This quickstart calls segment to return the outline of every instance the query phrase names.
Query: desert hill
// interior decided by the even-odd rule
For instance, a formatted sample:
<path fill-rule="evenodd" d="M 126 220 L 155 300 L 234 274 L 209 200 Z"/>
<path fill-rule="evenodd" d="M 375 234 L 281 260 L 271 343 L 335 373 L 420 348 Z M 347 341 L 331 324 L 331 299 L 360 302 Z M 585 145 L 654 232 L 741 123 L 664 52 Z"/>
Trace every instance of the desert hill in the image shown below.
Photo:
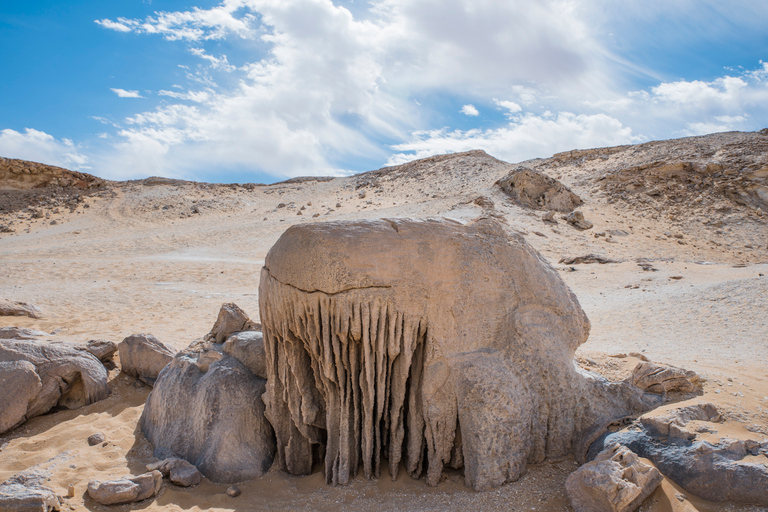
<path fill-rule="evenodd" d="M 148 331 L 179 350 L 209 331 L 221 303 L 235 302 L 258 321 L 258 281 L 267 251 L 289 225 L 329 220 L 442 216 L 464 221 L 490 215 L 524 237 L 560 274 L 574 292 L 593 324 L 589 341 L 578 350 L 581 365 L 608 375 L 624 372 L 631 359 L 608 356 L 632 353 L 695 370 L 706 378 L 704 399 L 719 405 L 731 421 L 721 432 L 768 434 L 768 134 L 732 132 L 628 146 L 570 151 L 547 158 L 507 164 L 481 151 L 442 155 L 347 177 L 331 178 L 306 177 L 273 184 L 209 184 L 159 178 L 117 182 L 30 162 L 0 159 L 0 298 L 36 303 L 44 313 L 43 318 L 0 317 L 0 325 L 37 328 L 78 343 L 97 338 L 119 341 L 130 334 Z M 421 482 L 357 481 L 347 488 L 326 488 L 319 475 L 297 480 L 274 474 L 242 486 L 244 496 L 233 502 L 220 486 L 208 482 L 192 490 L 169 489 L 148 509 L 325 510 L 417 510 L 459 509 L 498 510 L 568 510 L 562 482 L 575 465 L 572 460 L 544 464 L 516 482 L 491 493 L 477 494 L 464 489 L 457 475 L 449 475 L 447 485 L 428 490 Z M 149 390 L 116 372 L 110 374 L 113 397 L 82 409 L 40 416 L 0 438 L 0 481 L 33 465 L 58 467 L 52 485 L 76 485 L 75 508 L 96 509 L 81 496 L 88 479 L 139 470 L 152 452 L 134 429 Z M 578 209 L 593 226 L 581 231 L 566 221 L 563 214 L 521 205 L 496 183 L 521 165 L 559 181 L 584 201 Z M 679 510 L 674 486 L 665 480 L 648 511 Z M 112 441 L 92 449 L 81 441 L 99 429 Z M 691 499 L 698 510 L 725 510 L 717 505 Z M 760 510 L 730 504 L 728 510 Z"/>

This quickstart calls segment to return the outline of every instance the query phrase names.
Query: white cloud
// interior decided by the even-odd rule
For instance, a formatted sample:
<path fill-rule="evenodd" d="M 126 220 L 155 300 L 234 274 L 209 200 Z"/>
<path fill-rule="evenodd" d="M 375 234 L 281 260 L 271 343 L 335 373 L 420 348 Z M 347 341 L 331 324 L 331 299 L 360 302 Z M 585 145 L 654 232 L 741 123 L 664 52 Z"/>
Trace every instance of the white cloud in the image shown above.
<path fill-rule="evenodd" d="M 105 28 L 121 32 L 129 32 L 134 29 L 128 24 L 119 22 L 112 21 L 108 19 L 103 19 L 101 20 L 95 20 L 95 22 Z"/>
<path fill-rule="evenodd" d="M 463 106 L 460 112 L 468 116 L 478 116 L 479 112 L 475 106 L 471 104 L 468 104 Z"/>
<path fill-rule="evenodd" d="M 214 69 L 220 69 L 224 71 L 231 72 L 236 70 L 237 68 L 229 64 L 228 60 L 226 55 L 222 55 L 221 57 L 217 57 L 207 54 L 204 49 L 200 48 L 191 48 L 190 51 L 193 54 L 209 62 L 211 67 Z"/>
<path fill-rule="evenodd" d="M 65 138 L 57 141 L 52 135 L 30 128 L 26 128 L 24 133 L 9 129 L 0 130 L 0 154 L 6 157 L 34 161 L 62 167 L 74 170 L 88 169 L 89 158 L 79 152 L 79 148 L 70 140 Z"/>
<path fill-rule="evenodd" d="M 126 90 L 118 88 L 110 88 L 118 97 L 123 98 L 143 98 L 138 91 L 134 90 Z"/>

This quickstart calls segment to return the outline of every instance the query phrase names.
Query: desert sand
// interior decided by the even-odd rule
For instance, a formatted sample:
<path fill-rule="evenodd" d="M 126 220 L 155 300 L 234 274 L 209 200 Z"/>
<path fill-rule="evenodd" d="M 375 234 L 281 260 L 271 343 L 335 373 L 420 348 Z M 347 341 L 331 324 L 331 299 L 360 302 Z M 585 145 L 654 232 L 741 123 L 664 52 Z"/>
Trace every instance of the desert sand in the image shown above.
<path fill-rule="evenodd" d="M 495 217 L 523 235 L 557 270 L 576 295 L 592 323 L 590 338 L 577 352 L 579 365 L 617 379 L 629 372 L 639 356 L 697 371 L 705 380 L 704 394 L 690 403 L 715 402 L 728 420 L 718 426 L 718 436 L 768 438 L 768 203 L 759 203 L 768 191 L 768 135 L 735 132 L 631 146 L 575 151 L 517 164 L 504 163 L 480 151 L 434 157 L 400 166 L 343 178 L 305 178 L 269 185 L 218 185 L 159 179 L 100 183 L 89 188 L 36 187 L 0 178 L 0 251 L 0 298 L 33 303 L 43 311 L 43 318 L 0 317 L 0 326 L 33 327 L 78 344 L 94 338 L 118 342 L 132 333 L 148 332 L 180 350 L 209 331 L 222 303 L 235 302 L 258 322 L 258 278 L 267 251 L 289 225 L 327 220 L 441 216 L 467 222 L 482 215 Z M 226 495 L 227 486 L 207 482 L 188 490 L 167 483 L 156 500 L 111 508 L 122 510 L 533 510 L 552 511 L 569 510 L 563 483 L 577 463 L 568 459 L 534 466 L 522 479 L 494 491 L 477 493 L 465 487 L 458 471 L 434 488 L 401 474 L 397 481 L 357 479 L 347 487 L 326 487 L 320 468 L 310 477 L 292 477 L 273 471 L 261 478 L 238 484 L 243 494 L 235 499 Z M 85 494 L 88 481 L 144 472 L 153 451 L 136 426 L 150 388 L 116 370 L 110 371 L 111 398 L 77 410 L 54 412 L 34 419 L 0 437 L 0 481 L 31 467 L 48 468 L 52 474 L 51 487 L 66 496 L 70 483 L 76 494 L 65 502 L 73 510 L 107 510 Z M 557 225 L 541 220 L 545 211 L 518 206 L 494 183 L 518 165 L 526 165 L 561 181 L 585 201 L 579 209 L 594 226 L 582 232 L 555 215 Z M 689 503 L 701 511 L 755 511 L 760 507 L 709 503 L 687 495 L 667 479 L 639 509 L 654 512 L 677 510 Z M 613 263 L 560 263 L 565 258 L 597 254 Z M 108 442 L 90 448 L 85 440 L 95 432 L 104 432 Z M 44 171 L 30 182 L 46 180 Z"/>

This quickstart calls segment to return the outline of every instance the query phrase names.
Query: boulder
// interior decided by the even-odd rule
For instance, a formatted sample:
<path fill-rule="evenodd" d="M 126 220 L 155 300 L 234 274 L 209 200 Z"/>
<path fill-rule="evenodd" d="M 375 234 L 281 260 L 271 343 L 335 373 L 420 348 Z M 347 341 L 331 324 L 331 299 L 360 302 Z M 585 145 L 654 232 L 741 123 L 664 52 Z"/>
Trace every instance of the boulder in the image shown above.
<path fill-rule="evenodd" d="M 576 512 L 634 512 L 641 504 L 659 485 L 663 479 L 663 475 L 654 467 L 643 462 L 631 450 L 619 445 L 614 445 L 602 451 L 593 461 L 582 466 L 568 477 L 565 485 L 570 504 Z"/>
<path fill-rule="evenodd" d="M 232 356 L 220 353 L 221 345 L 215 349 L 187 350 L 177 355 L 158 378 L 147 400 L 139 424 L 144 435 L 154 447 L 154 455 L 159 459 L 180 458 L 190 462 L 209 480 L 219 483 L 233 483 L 261 476 L 271 467 L 275 452 L 274 431 L 264 416 L 264 406 L 261 397 L 265 390 L 266 381 L 255 375 L 244 365 Z"/>
<path fill-rule="evenodd" d="M 266 367 L 266 355 L 264 347 L 263 333 L 260 331 L 245 331 L 230 335 L 226 340 L 223 346 L 223 353 L 231 356 L 238 360 L 250 370 L 256 376 L 266 379 L 267 374 Z"/>
<path fill-rule="evenodd" d="M 560 182 L 542 173 L 523 166 L 519 166 L 497 182 L 500 188 L 514 199 L 518 204 L 529 208 L 550 210 L 562 212 L 569 212 L 583 203 L 580 198 Z"/>
<path fill-rule="evenodd" d="M 518 479 L 529 464 L 569 455 L 577 444 L 600 435 L 611 423 L 661 405 L 664 399 L 625 382 L 612 383 L 573 366 L 575 349 L 588 338 L 589 322 L 575 297 L 552 267 L 521 238 L 490 218 L 467 225 L 445 219 L 398 219 L 303 224 L 288 228 L 268 253 L 258 289 L 267 365 L 266 415 L 276 431 L 278 467 L 293 474 L 309 474 L 316 462 L 324 462 L 327 483 L 346 484 L 361 468 L 366 478 L 380 477 L 380 465 L 386 459 L 391 476 L 396 479 L 401 460 L 408 474 L 436 486 L 445 466 L 463 468 L 466 484 L 481 491 Z"/>
<path fill-rule="evenodd" d="M 158 471 L 153 471 L 134 477 L 127 477 L 115 480 L 107 481 L 99 481 L 93 480 L 88 483 L 88 495 L 96 502 L 103 505 L 109 505 L 139 502 L 155 496 L 160 490 L 162 483 L 162 474 Z"/>
<path fill-rule="evenodd" d="M 641 456 L 651 460 L 662 473 L 689 493 L 709 501 L 746 503 L 768 507 L 768 467 L 744 458 L 768 454 L 768 441 L 721 438 L 716 444 L 697 439 L 697 431 L 702 427 L 690 428 L 688 424 L 692 421 L 716 423 L 721 417 L 713 404 L 699 404 L 667 412 L 662 415 L 644 417 L 629 429 L 609 434 L 595 443 L 589 453 L 599 451 L 602 446 L 621 444 Z"/>
<path fill-rule="evenodd" d="M 151 334 L 136 334 L 127 337 L 119 344 L 118 349 L 122 371 L 137 378 L 146 384 L 153 385 L 162 370 L 173 358 L 176 352 L 170 347 L 161 342 Z"/>
<path fill-rule="evenodd" d="M 43 340 L 38 336 L 22 330 L 20 338 L 0 337 L 0 387 L 3 391 L 0 397 L 0 433 L 10 430 L 31 418 L 45 413 L 54 407 L 77 408 L 106 398 L 111 393 L 107 384 L 107 371 L 97 358 L 76 346 Z M 15 331 L 7 330 L 2 334 L 9 335 Z"/>
<path fill-rule="evenodd" d="M 592 228 L 594 224 L 590 221 L 585 219 L 583 213 L 579 211 L 573 211 L 563 218 L 569 224 L 580 230 L 587 230 Z"/>
<path fill-rule="evenodd" d="M 174 484 L 184 487 L 188 487 L 198 485 L 202 480 L 202 476 L 195 466 L 185 460 L 177 458 L 170 458 L 147 465 L 148 471 L 158 470 L 162 473 L 164 477 L 168 477 Z"/>
<path fill-rule="evenodd" d="M 702 388 L 702 384 L 701 380 L 694 372 L 680 368 L 668 365 L 662 365 L 646 361 L 639 363 L 633 370 L 629 378 L 631 384 L 651 393 L 666 395 L 671 392 L 684 393 L 689 393 L 700 392 Z"/>
<path fill-rule="evenodd" d="M 111 361 L 118 348 L 115 342 L 104 340 L 89 340 L 85 345 L 85 350 L 89 352 L 99 359 L 103 364 Z"/>
<path fill-rule="evenodd" d="M 26 316 L 31 318 L 38 319 L 42 317 L 42 312 L 39 307 L 28 303 L 15 301 L 11 301 L 7 299 L 0 299 L 0 316 Z"/>
<path fill-rule="evenodd" d="M 205 340 L 217 343 L 223 343 L 231 334 L 241 331 L 248 331 L 256 329 L 258 325 L 250 320 L 247 314 L 234 303 L 226 303 L 221 306 L 217 319 L 211 331 L 206 335 Z"/>
<path fill-rule="evenodd" d="M 46 512 L 61 511 L 62 499 L 56 492 L 44 485 L 50 478 L 50 474 L 40 471 L 26 471 L 8 479 L 0 485 L 0 512 Z"/>

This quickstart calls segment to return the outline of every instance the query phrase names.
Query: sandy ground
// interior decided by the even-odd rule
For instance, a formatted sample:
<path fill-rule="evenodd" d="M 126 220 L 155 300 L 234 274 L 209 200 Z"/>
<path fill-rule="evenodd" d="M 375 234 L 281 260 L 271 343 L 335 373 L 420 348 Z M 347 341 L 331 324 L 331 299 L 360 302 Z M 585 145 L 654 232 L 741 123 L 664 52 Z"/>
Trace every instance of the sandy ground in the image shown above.
<path fill-rule="evenodd" d="M 581 365 L 616 377 L 627 373 L 632 359 L 608 356 L 638 351 L 650 359 L 696 370 L 706 379 L 704 394 L 693 401 L 718 403 L 729 420 L 717 428 L 725 436 L 768 438 L 768 235 L 767 218 L 754 209 L 736 206 L 726 211 L 672 205 L 689 215 L 667 215 L 672 208 L 661 203 L 655 211 L 623 200 L 601 186 L 598 177 L 616 166 L 615 157 L 626 167 L 638 154 L 613 153 L 596 161 L 557 158 L 526 163 L 562 180 L 586 201 L 580 209 L 595 226 L 582 232 L 560 220 L 556 226 L 542 222 L 540 212 L 516 206 L 494 183 L 512 167 L 477 152 L 414 166 L 354 177 L 250 187 L 176 183 L 119 183 L 85 197 L 78 207 L 34 219 L 21 210 L 0 215 L 0 224 L 10 224 L 16 232 L 0 234 L 0 297 L 34 303 L 46 313 L 43 319 L 0 317 L 0 326 L 16 325 L 46 330 L 74 343 L 99 338 L 118 342 L 132 333 L 147 332 L 180 349 L 209 331 L 223 302 L 235 302 L 258 320 L 258 278 L 267 250 L 290 224 L 342 219 L 441 216 L 467 221 L 482 215 L 495 216 L 519 232 L 556 268 L 574 291 L 592 323 L 591 337 L 577 354 Z M 206 482 L 186 490 L 166 483 L 158 499 L 112 510 L 478 510 L 569 510 L 562 482 L 577 464 L 565 459 L 531 468 L 526 476 L 493 492 L 476 493 L 464 487 L 460 473 L 450 474 L 436 489 L 406 477 L 369 482 L 361 479 L 344 488 L 325 487 L 320 472 L 303 479 L 275 473 L 239 485 L 244 494 L 234 499 L 225 494 L 227 486 Z M 78 410 L 57 412 L 36 418 L 0 438 L 0 481 L 31 467 L 51 468 L 53 487 L 65 495 L 68 484 L 75 484 L 75 497 L 66 500 L 71 510 L 104 510 L 85 495 L 87 481 L 141 473 L 152 459 L 151 448 L 136 427 L 149 387 L 136 387 L 134 380 L 113 370 L 110 375 L 111 398 Z M 689 495 L 683 503 L 675 496 L 685 493 L 666 480 L 639 510 L 656 512 L 678 510 L 687 502 L 702 510 L 757 511 L 758 507 L 706 503 Z M 596 253 L 619 262 L 608 264 L 559 264 L 561 257 Z M 85 439 L 94 432 L 105 432 L 108 443 L 90 448 Z M 481 207 L 473 202 L 480 195 L 492 199 L 494 207 Z"/>

